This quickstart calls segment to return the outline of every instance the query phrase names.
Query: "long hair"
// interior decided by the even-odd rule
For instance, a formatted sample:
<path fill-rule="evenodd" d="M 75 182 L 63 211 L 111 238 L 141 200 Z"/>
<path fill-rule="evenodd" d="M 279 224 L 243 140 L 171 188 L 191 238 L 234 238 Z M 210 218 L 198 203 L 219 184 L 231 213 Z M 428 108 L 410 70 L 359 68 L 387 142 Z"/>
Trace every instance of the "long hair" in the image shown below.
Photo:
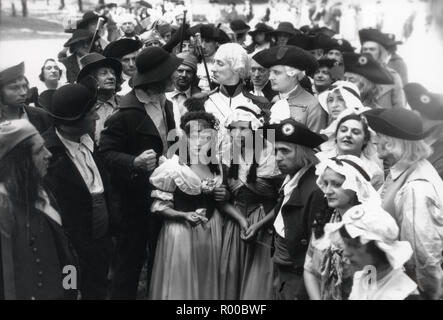
<path fill-rule="evenodd" d="M 356 75 L 359 80 L 359 85 L 358 85 L 360 92 L 361 100 L 364 106 L 375 107 L 376 105 L 376 98 L 378 94 L 378 89 L 376 84 L 364 77 L 360 75 L 356 74 Z"/>
<path fill-rule="evenodd" d="M 32 147 L 32 140 L 28 138 L 19 144 L 14 148 L 1 160 L 0 169 L 0 182 L 4 184 L 7 193 L 13 207 L 18 207 L 27 211 L 35 206 L 36 202 L 40 199 L 39 190 L 42 185 L 42 180 L 40 176 L 33 160 Z"/>
<path fill-rule="evenodd" d="M 406 164 L 412 164 L 416 162 L 421 160 L 426 159 L 432 154 L 432 148 L 422 140 L 415 141 L 407 140 L 400 139 L 384 135 L 379 133 L 380 141 L 384 140 L 385 142 L 382 147 L 386 149 L 387 152 L 393 156 L 396 162 Z"/>

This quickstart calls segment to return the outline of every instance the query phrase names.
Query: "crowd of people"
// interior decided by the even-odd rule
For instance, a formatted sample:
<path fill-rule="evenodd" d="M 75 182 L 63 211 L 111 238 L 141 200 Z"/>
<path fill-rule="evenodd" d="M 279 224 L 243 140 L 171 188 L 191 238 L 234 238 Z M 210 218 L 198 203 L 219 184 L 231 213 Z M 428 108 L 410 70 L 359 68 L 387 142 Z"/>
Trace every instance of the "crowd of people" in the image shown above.
<path fill-rule="evenodd" d="M 120 16 L 119 31 L 101 12 L 87 11 L 56 58 L 49 57 L 42 65 L 39 84 L 28 83 L 24 62 L 0 71 L 0 297 L 4 299 L 136 299 L 142 269 L 146 271 L 147 299 L 270 300 L 367 300 L 442 299 L 443 269 L 443 96 L 426 90 L 420 83 L 409 83 L 406 64 L 396 52 L 399 41 L 375 28 L 359 30 L 359 49 L 327 27 L 296 26 L 286 20 L 273 27 L 262 21 L 251 27 L 246 20 L 233 19 L 228 25 L 198 24 L 190 26 L 184 16 L 178 16 L 176 25 L 157 20 L 142 24 L 138 16 L 128 12 Z M 65 266 L 73 267 L 78 276 L 67 283 Z M 101 37 L 105 28 L 116 36 L 112 39 Z"/>

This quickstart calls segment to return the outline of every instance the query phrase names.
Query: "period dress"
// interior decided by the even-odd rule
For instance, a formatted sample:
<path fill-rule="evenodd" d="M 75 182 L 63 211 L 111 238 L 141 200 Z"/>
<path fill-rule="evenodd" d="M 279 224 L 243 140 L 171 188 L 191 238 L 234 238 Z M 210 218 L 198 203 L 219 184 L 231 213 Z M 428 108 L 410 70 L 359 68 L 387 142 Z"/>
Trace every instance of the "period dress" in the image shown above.
<path fill-rule="evenodd" d="M 272 225 L 260 229 L 253 240 L 249 242 L 243 241 L 240 236 L 241 232 L 238 222 L 231 219 L 226 219 L 223 232 L 223 244 L 220 270 L 221 284 L 221 299 L 247 299 L 272 299 L 272 261 L 271 256 L 272 234 Z M 262 154 L 258 162 L 256 183 L 246 183 L 250 165 L 240 161 L 238 179 L 229 179 L 228 184 L 236 208 L 246 217 L 249 226 L 263 219 L 274 206 L 278 197 L 278 187 L 275 179 L 279 173 L 272 148 L 265 149 L 266 155 Z"/>
<path fill-rule="evenodd" d="M 174 155 L 171 159 L 167 160 L 154 171 L 150 180 L 155 189 L 152 193 L 154 200 L 151 211 L 155 213 L 169 207 L 178 211 L 189 212 L 204 209 L 206 217 L 208 221 L 193 227 L 187 220 L 174 220 L 165 218 L 160 233 L 154 263 L 149 294 L 149 299 L 219 299 L 219 271 L 222 234 L 222 217 L 215 207 L 215 202 L 211 191 L 213 187 L 221 185 L 222 181 L 222 175 L 216 175 L 211 179 L 202 180 L 185 164 L 180 164 L 178 156 Z"/>
<path fill-rule="evenodd" d="M 324 236 L 317 239 L 312 235 L 306 256 L 304 268 L 315 276 L 321 284 L 321 300 L 340 300 L 347 299 L 351 291 L 353 271 L 351 266 L 343 257 L 343 244 L 337 243 L 333 243 Z M 334 211 L 328 223 L 334 223 L 342 221 L 338 212 Z"/>

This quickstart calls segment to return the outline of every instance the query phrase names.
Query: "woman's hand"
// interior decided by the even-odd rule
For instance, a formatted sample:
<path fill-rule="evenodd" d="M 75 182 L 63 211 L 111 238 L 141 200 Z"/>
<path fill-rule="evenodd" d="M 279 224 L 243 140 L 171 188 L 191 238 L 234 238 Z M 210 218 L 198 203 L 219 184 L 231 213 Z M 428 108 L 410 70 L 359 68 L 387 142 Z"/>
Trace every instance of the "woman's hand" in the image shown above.
<path fill-rule="evenodd" d="M 238 222 L 241 230 L 240 229 L 240 234 L 241 238 L 244 237 L 245 233 L 248 228 L 248 222 L 244 216 L 240 217 Z"/>
<path fill-rule="evenodd" d="M 253 223 L 255 224 L 250 225 L 246 230 L 244 234 L 241 238 L 245 241 L 249 241 L 254 239 L 259 229 L 259 227 L 257 223 Z"/>
<path fill-rule="evenodd" d="M 193 212 L 184 212 L 184 217 L 187 221 L 191 223 L 191 225 L 195 226 L 201 223 L 202 220 L 201 219 L 202 217 L 197 214 L 198 213 L 191 211 Z"/>
<path fill-rule="evenodd" d="M 214 188 L 213 193 L 214 191 L 214 197 L 215 201 L 220 202 L 221 202 L 229 200 L 230 196 L 230 194 L 226 186 L 225 185 L 221 185 L 218 187 Z"/>

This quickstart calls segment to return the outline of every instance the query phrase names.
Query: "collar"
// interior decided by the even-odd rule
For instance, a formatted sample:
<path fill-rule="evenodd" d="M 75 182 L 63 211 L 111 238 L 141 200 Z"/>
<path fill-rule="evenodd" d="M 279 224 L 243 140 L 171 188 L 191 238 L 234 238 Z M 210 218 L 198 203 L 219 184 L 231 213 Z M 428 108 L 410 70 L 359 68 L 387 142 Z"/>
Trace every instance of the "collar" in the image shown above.
<path fill-rule="evenodd" d="M 77 149 L 78 151 L 81 145 L 82 145 L 88 149 L 92 154 L 94 150 L 94 143 L 90 136 L 87 134 L 83 135 L 80 139 L 80 143 L 75 142 L 67 139 L 62 136 L 58 131 L 59 130 L 55 129 L 56 135 L 58 136 L 60 140 L 65 146 L 68 151 L 72 157 L 75 157 Z"/>
<path fill-rule="evenodd" d="M 123 72 L 121 74 L 123 80 L 127 81 L 132 78 L 131 77 L 131 76 L 128 75 Z"/>
<path fill-rule="evenodd" d="M 146 92 L 141 89 L 134 89 L 135 94 L 138 100 L 143 103 L 146 104 L 155 104 L 153 105 L 159 104 L 164 105 L 166 98 L 164 94 L 164 93 L 157 95 L 149 96 Z"/>
<path fill-rule="evenodd" d="M 286 99 L 290 98 L 288 97 L 290 96 L 294 93 L 295 93 L 299 86 L 300 85 L 296 85 L 291 91 L 285 94 L 281 93 L 279 93 L 280 98 L 281 100 Z"/>
<path fill-rule="evenodd" d="M 241 79 L 240 82 L 236 88 L 234 93 L 232 97 L 233 98 L 240 94 L 243 90 L 243 87 L 244 85 Z M 229 94 L 226 89 L 223 85 L 220 85 L 219 90 L 219 92 L 223 94 L 224 96 L 229 97 Z"/>
<path fill-rule="evenodd" d="M 185 93 L 184 94 L 186 95 L 186 99 L 187 98 L 191 97 L 191 85 L 187 90 L 183 91 L 180 91 L 176 89 L 173 92 L 169 93 L 169 94 L 171 98 L 176 98 L 177 95 Z"/>
<path fill-rule="evenodd" d="M 116 95 L 115 94 L 111 96 L 111 98 L 105 101 L 97 100 L 96 109 L 97 109 L 103 104 L 107 104 L 111 105 L 113 109 L 117 108 L 118 106 L 116 99 Z"/>
<path fill-rule="evenodd" d="M 390 173 L 393 180 L 395 180 L 399 178 L 403 173 L 411 167 L 411 165 L 410 164 L 400 163 L 396 163 L 395 165 L 390 168 Z"/>
<path fill-rule="evenodd" d="M 291 179 L 289 175 L 287 175 L 280 189 L 281 192 L 283 190 L 285 196 L 290 194 L 293 190 L 293 189 L 297 187 L 300 180 L 303 175 L 309 170 L 310 166 L 311 165 L 308 165 L 299 170 Z"/>

